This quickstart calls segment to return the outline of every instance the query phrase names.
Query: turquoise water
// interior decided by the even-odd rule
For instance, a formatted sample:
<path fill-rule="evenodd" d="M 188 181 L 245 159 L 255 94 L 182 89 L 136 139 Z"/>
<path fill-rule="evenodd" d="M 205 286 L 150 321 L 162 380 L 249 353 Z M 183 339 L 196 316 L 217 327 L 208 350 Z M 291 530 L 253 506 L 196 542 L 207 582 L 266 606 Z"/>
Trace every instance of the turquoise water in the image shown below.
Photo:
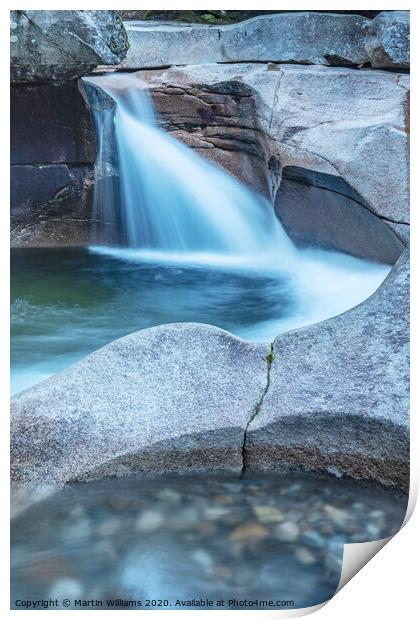
<path fill-rule="evenodd" d="M 117 338 L 137 330 L 165 323 L 191 321 L 210 323 L 245 337 L 256 336 L 273 322 L 292 313 L 296 300 L 289 277 L 260 273 L 178 265 L 166 265 L 122 260 L 82 249 L 49 249 L 16 250 L 12 251 L 12 365 L 13 391 L 19 391 L 67 367 L 87 354 Z"/>
<path fill-rule="evenodd" d="M 110 248 L 14 249 L 11 257 L 12 390 L 15 394 L 62 370 L 98 348 L 128 333 L 161 324 L 177 322 L 200 322 L 215 325 L 245 339 L 269 342 L 280 332 L 319 321 L 344 311 L 366 298 L 377 288 L 389 269 L 387 265 L 376 265 L 341 254 L 315 250 L 301 251 L 300 270 L 292 273 L 280 264 L 271 267 L 237 263 L 209 262 L 209 256 L 171 256 Z"/>

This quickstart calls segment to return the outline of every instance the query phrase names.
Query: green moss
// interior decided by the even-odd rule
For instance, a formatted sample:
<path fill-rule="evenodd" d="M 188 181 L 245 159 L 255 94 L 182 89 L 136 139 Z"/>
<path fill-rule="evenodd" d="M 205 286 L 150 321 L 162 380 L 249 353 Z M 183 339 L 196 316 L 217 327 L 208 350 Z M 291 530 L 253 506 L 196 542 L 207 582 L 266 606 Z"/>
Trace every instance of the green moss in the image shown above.
<path fill-rule="evenodd" d="M 200 16 L 200 20 L 206 22 L 213 23 L 217 21 L 217 19 L 214 15 L 210 14 L 204 14 Z"/>
<path fill-rule="evenodd" d="M 271 347 L 269 351 L 266 356 L 266 360 L 269 367 L 271 366 L 275 359 L 276 355 L 276 354 L 272 347 Z"/>

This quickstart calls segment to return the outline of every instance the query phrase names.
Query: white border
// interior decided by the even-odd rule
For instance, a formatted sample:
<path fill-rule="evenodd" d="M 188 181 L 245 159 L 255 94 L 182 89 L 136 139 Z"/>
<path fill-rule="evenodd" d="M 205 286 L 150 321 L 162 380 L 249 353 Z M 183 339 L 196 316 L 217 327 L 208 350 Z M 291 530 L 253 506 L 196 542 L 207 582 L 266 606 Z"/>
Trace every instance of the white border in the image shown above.
<path fill-rule="evenodd" d="M 417 605 L 418 571 L 419 528 L 420 518 L 418 509 L 399 534 L 351 580 L 351 584 L 343 588 L 327 605 L 305 610 L 245 612 L 246 620 L 261 619 L 269 614 L 271 619 L 300 616 L 319 609 L 317 617 L 324 620 L 353 620 L 356 615 L 366 618 L 412 618 Z M 57 9 L 57 2 L 39 2 L 28 0 L 23 3 L 6 1 L 0 10 L 2 33 L 0 40 L 3 69 L 3 91 L 0 99 L 3 143 L 1 148 L 2 202 L 0 209 L 1 292 L 3 292 L 1 310 L 1 337 L 2 351 L 0 373 L 2 379 L 0 392 L 2 424 L 1 440 L 5 443 L 1 451 L 3 498 L 8 497 L 9 481 L 9 437 L 8 432 L 9 390 L 8 386 L 9 360 L 8 352 L 9 336 L 9 222 L 8 214 L 9 194 L 9 143 L 6 137 L 9 133 L 9 9 Z M 417 334 L 413 323 L 412 344 L 412 376 L 418 379 L 412 381 L 412 414 L 411 422 L 412 444 L 410 505 L 408 513 L 413 511 L 419 480 L 418 457 L 418 424 L 414 418 L 419 401 L 417 385 L 420 377 L 417 350 Z M 149 2 L 125 2 L 120 5 L 126 9 L 197 9 L 201 8 L 245 10 L 257 9 L 256 3 L 245 1 L 178 2 L 153 0 Z M 9 610 L 8 550 L 9 546 L 9 515 L 7 509 L 2 512 L 2 573 L 0 605 L 5 617 L 26 612 Z M 302 2 L 297 0 L 291 3 L 264 2 L 264 9 L 305 10 L 356 10 L 364 8 L 361 3 L 330 1 L 320 3 L 312 1 Z M 417 239 L 418 199 L 418 173 L 414 166 L 418 161 L 416 130 L 412 140 L 412 194 L 412 217 L 415 231 L 412 244 L 412 267 L 415 275 L 420 261 Z M 417 10 L 412 2 L 405 2 L 401 8 L 388 0 L 380 2 L 380 10 L 411 10 L 412 24 L 412 44 L 411 65 L 418 67 L 417 57 L 418 43 Z M 103 0 L 90 2 L 85 6 L 72 2 L 61 2 L 59 9 L 117 9 L 119 3 Z M 143 612 L 137 610 L 137 617 L 146 613 L 146 617 L 167 619 L 169 614 L 180 619 L 200 617 L 197 611 L 167 611 L 163 614 L 158 611 Z M 48 611 L 48 617 L 65 617 L 76 612 L 78 618 L 97 616 L 102 611 Z M 242 611 L 199 611 L 208 617 L 212 614 L 219 620 L 225 617 L 232 619 L 242 617 Z M 412 316 L 419 316 L 418 292 L 417 281 L 414 274 L 412 286 Z M 106 611 L 106 619 L 125 617 L 126 612 Z M 417 79 L 412 71 L 415 92 Z M 38 617 L 45 612 L 32 611 Z"/>

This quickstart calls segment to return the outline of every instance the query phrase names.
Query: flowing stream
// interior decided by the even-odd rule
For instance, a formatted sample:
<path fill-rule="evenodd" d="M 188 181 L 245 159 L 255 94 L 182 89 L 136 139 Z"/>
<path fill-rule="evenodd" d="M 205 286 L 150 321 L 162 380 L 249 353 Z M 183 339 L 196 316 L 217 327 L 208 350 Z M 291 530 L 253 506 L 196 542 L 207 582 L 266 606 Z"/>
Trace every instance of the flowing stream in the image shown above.
<path fill-rule="evenodd" d="M 103 240 L 102 226 L 108 222 L 113 209 L 119 212 L 110 217 L 112 222 L 120 222 L 119 239 L 128 247 L 143 251 L 147 256 L 154 252 L 187 261 L 194 259 L 222 263 L 245 261 L 248 265 L 271 257 L 286 267 L 294 261 L 295 249 L 276 217 L 270 203 L 262 197 L 252 192 L 228 174 L 199 156 L 191 149 L 159 128 L 148 91 L 137 77 L 125 74 L 87 78 L 88 82 L 98 85 L 116 102 L 113 133 L 103 129 L 109 125 L 109 110 L 98 109 L 95 92 L 87 91 L 92 99 L 92 108 L 101 145 L 96 165 L 96 177 L 106 178 L 108 167 L 116 164 L 119 174 L 120 201 L 111 193 L 108 200 L 101 192 L 94 197 L 93 218 L 96 224 L 93 230 L 93 242 L 100 245 Z M 115 149 L 106 147 L 115 140 Z"/>

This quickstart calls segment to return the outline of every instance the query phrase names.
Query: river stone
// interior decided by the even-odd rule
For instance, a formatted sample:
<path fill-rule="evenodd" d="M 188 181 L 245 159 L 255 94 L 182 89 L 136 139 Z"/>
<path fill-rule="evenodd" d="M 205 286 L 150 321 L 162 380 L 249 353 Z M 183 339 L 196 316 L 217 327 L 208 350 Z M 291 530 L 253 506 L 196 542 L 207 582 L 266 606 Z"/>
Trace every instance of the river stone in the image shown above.
<path fill-rule="evenodd" d="M 318 472 L 335 470 L 339 475 L 346 474 L 359 479 L 372 480 L 407 490 L 409 485 L 409 385 L 408 272 L 408 252 L 404 252 L 381 286 L 368 300 L 339 316 L 305 328 L 291 331 L 278 336 L 274 343 L 275 358 L 270 371 L 270 385 L 259 412 L 248 427 L 244 457 L 246 468 L 251 471 L 296 468 Z"/>
<path fill-rule="evenodd" d="M 171 65 L 225 62 L 289 62 L 309 64 L 336 65 L 358 65 L 368 62 L 368 57 L 364 47 L 364 35 L 363 27 L 369 25 L 370 21 L 361 16 L 300 12 L 263 15 L 232 25 L 218 26 L 172 22 L 132 21 L 125 22 L 130 46 L 126 59 L 121 63 L 120 68 L 129 69 L 154 68 Z"/>
<path fill-rule="evenodd" d="M 128 46 L 125 29 L 117 11 L 98 11 L 84 10 L 80 11 L 60 10 L 13 10 L 11 14 L 10 26 L 11 58 L 11 82 L 16 83 L 61 80 L 68 80 L 86 74 L 99 65 L 116 65 L 124 59 Z"/>
<path fill-rule="evenodd" d="M 77 364 L 15 397 L 12 402 L 11 438 L 12 484 L 17 485 L 62 485 L 70 481 L 129 475 L 135 473 L 221 471 L 240 472 L 242 467 L 242 451 L 245 426 L 261 396 L 266 382 L 266 345 L 245 342 L 220 329 L 200 324 L 175 324 L 143 330 L 115 341 L 83 359 Z"/>
<path fill-rule="evenodd" d="M 365 46 L 372 67 L 388 69 L 409 69 L 410 65 L 410 11 L 383 11 L 371 22 L 366 24 L 364 28 L 367 34 Z"/>

